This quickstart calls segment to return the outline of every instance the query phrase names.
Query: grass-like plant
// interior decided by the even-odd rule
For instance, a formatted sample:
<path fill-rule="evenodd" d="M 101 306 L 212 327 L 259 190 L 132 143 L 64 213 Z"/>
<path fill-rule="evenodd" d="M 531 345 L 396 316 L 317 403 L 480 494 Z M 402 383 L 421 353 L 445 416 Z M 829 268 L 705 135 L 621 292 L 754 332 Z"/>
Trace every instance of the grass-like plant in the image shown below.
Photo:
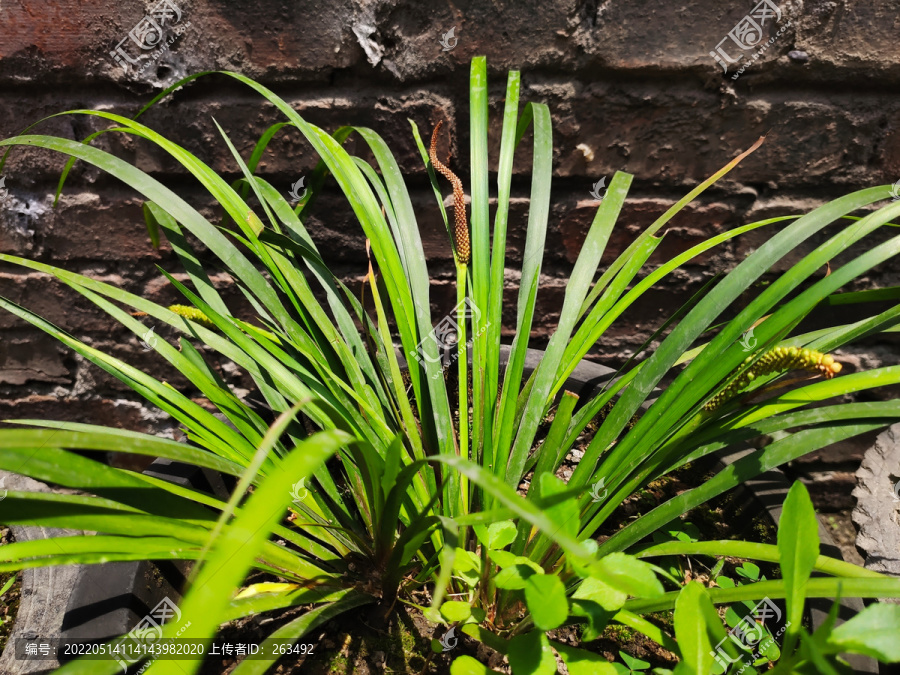
<path fill-rule="evenodd" d="M 470 218 L 466 218 L 461 182 L 412 129 L 455 248 L 458 306 L 448 318 L 432 317 L 428 274 L 416 216 L 398 164 L 383 140 L 372 129 L 343 127 L 331 134 L 307 122 L 273 91 L 238 73 L 223 74 L 255 90 L 287 118 L 265 132 L 249 158 L 241 157 L 223 128 L 217 126 L 243 177 L 231 185 L 190 152 L 134 119 L 102 111 L 68 111 L 109 121 L 108 133 L 125 133 L 158 147 L 183 165 L 223 209 L 221 222 L 210 222 L 171 188 L 91 143 L 23 132 L 0 145 L 41 147 L 99 167 L 143 196 L 152 241 L 163 232 L 184 265 L 189 285 L 164 272 L 186 305 L 166 307 L 83 275 L 2 253 L 0 261 L 52 275 L 89 299 L 140 338 L 147 334 L 141 315 L 182 332 L 177 346 L 157 336 L 148 345 L 193 383 L 220 416 L 169 385 L 80 340 L 6 298 L 2 307 L 41 329 L 119 379 L 181 424 L 191 444 L 100 426 L 30 420 L 0 431 L 0 467 L 88 495 L 11 492 L 0 505 L 0 523 L 61 526 L 98 532 L 96 536 L 23 542 L 0 548 L 0 572 L 32 566 L 147 559 L 196 561 L 178 622 L 166 626 L 165 635 L 211 641 L 222 622 L 256 613 L 310 606 L 270 637 L 295 641 L 339 613 L 370 604 L 376 619 L 388 619 L 398 602 L 416 605 L 412 591 L 428 590 L 425 616 L 508 654 L 514 674 L 555 672 L 554 648 L 573 674 L 617 671 L 584 649 L 549 642 L 546 631 L 576 620 L 588 642 L 614 622 L 638 631 L 680 656 L 677 672 L 706 673 L 724 667 L 713 648 L 726 633 L 713 605 L 764 599 L 787 601 L 781 669 L 837 668 L 836 651 L 855 651 L 900 661 L 896 646 L 869 630 L 874 620 L 897 631 L 898 611 L 882 607 L 841 629 L 809 636 L 802 627 L 804 599 L 813 596 L 900 597 L 900 581 L 819 555 L 814 513 L 803 486 L 794 486 L 775 544 L 682 540 L 646 544 L 673 520 L 760 473 L 830 444 L 900 420 L 900 401 L 822 404 L 834 398 L 900 382 L 898 366 L 834 377 L 841 369 L 828 352 L 897 325 L 900 306 L 856 322 L 802 334 L 794 330 L 816 306 L 897 297 L 896 288 L 839 294 L 842 287 L 898 253 L 900 237 L 893 237 L 837 264 L 843 251 L 900 216 L 900 202 L 890 202 L 862 218 L 850 214 L 891 197 L 887 185 L 854 192 L 806 214 L 760 221 L 718 234 L 657 267 L 648 264 L 669 220 L 758 146 L 737 157 L 661 215 L 607 269 L 598 269 L 633 177 L 617 172 L 597 210 L 571 275 L 557 326 L 537 367 L 527 378 L 525 367 L 548 224 L 552 176 L 551 113 L 545 104 L 519 102 L 520 74 L 511 71 L 506 87 L 493 223 L 489 217 L 487 68 L 484 58 L 475 58 L 470 79 Z M 776 230 L 756 251 L 659 326 L 656 350 L 644 357 L 645 343 L 600 392 L 584 401 L 564 389 L 567 377 L 616 320 L 661 279 L 703 253 L 756 228 Z M 370 264 L 363 298 L 332 275 L 304 223 L 327 179 L 344 194 L 369 243 Z M 624 524 L 600 545 L 593 537 L 627 496 L 686 464 L 765 435 L 774 440 L 701 484 Z M 513 341 L 504 365 L 501 355 L 501 311 L 514 298 L 504 285 L 513 157 L 528 133 L 533 143 L 531 195 Z M 167 458 L 235 476 L 236 485 L 227 503 L 202 492 L 89 460 L 72 450 L 102 450 Z M 298 129 L 320 158 L 306 196 L 294 207 L 255 170 L 272 137 L 287 125 Z M 672 577 L 647 560 L 671 555 L 726 556 L 780 564 L 782 579 L 710 589 Z M 273 423 L 235 395 L 197 347 L 201 345 L 240 366 L 277 417 Z M 234 316 L 191 245 L 199 239 L 254 307 L 255 317 Z M 833 234 L 760 292 L 756 283 L 777 261 L 828 226 Z M 583 434 L 590 440 L 567 485 L 554 474 Z M 456 212 L 449 226 L 434 165 L 454 185 Z M 60 673 L 113 673 L 116 662 L 74 661 Z M 786 372 L 799 367 L 821 377 L 789 392 L 782 386 Z M 200 662 L 158 660 L 151 672 L 196 673 Z M 342 144 L 353 133 L 366 143 L 376 166 L 349 154 Z M 643 615 L 674 608 L 674 635 Z M 485 673 L 486 667 L 467 657 L 454 660 L 453 673 Z M 245 587 L 250 570 L 268 572 L 282 582 Z M 234 673 L 264 673 L 271 662 L 246 659 Z M 739 298 L 756 293 L 729 321 L 723 315 Z M 161 93 L 149 106 L 199 74 Z M 830 262 L 831 274 L 814 275 Z M 757 342 L 747 351 L 750 328 Z"/>

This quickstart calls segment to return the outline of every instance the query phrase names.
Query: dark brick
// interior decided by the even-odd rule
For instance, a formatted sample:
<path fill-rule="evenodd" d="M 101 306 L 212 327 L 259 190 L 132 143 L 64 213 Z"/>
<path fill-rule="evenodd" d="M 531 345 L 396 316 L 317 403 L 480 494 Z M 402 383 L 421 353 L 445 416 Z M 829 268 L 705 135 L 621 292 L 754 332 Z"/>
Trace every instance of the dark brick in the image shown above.
<path fill-rule="evenodd" d="M 576 38 L 588 54 L 607 67 L 627 70 L 650 69 L 684 69 L 698 64 L 705 71 L 723 72 L 709 54 L 753 5 L 720 3 L 705 1 L 693 3 L 689 6 L 674 4 L 594 4 L 578 28 Z"/>
<path fill-rule="evenodd" d="M 898 62 L 897 21 L 896 5 L 888 0 L 876 0 L 864 3 L 836 3 L 825 0 L 814 0 L 804 6 L 804 12 L 798 24 L 796 46 L 809 54 L 809 60 L 801 70 L 803 78 L 814 81 L 851 81 L 871 83 L 881 86 L 888 82 L 896 83 L 900 77 L 900 66 Z"/>
<path fill-rule="evenodd" d="M 860 462 L 864 454 L 874 443 L 875 439 L 880 431 L 874 431 L 845 440 L 799 458 L 795 460 L 795 464 L 837 465 L 849 462 Z"/>
<path fill-rule="evenodd" d="M 886 1 L 838 3 L 821 0 L 779 5 L 792 26 L 735 82 L 708 54 L 755 3 L 677 5 L 595 2 L 480 4 L 470 0 L 444 7 L 389 0 L 287 5 L 263 0 L 250 11 L 212 0 L 175 0 L 190 27 L 142 73 L 118 67 L 108 54 L 155 2 L 131 4 L 21 1 L 0 9 L 0 138 L 8 138 L 34 121 L 67 109 L 100 107 L 129 117 L 174 79 L 206 69 L 231 69 L 262 80 L 310 122 L 330 133 L 345 124 L 368 126 L 383 136 L 406 178 L 430 274 L 432 313 L 439 318 L 456 304 L 455 273 L 448 236 L 407 121 L 415 120 L 426 144 L 437 120 L 446 122 L 439 151 L 470 191 L 468 96 L 470 57 L 485 53 L 490 71 L 489 167 L 496 172 L 507 68 L 522 69 L 522 102 L 546 102 L 553 116 L 554 142 L 551 208 L 532 341 L 542 347 L 557 325 L 569 276 L 598 204 L 589 196 L 593 183 L 620 170 L 634 174 L 633 187 L 599 266 L 603 269 L 675 201 L 766 133 L 764 145 L 664 228 L 665 237 L 642 274 L 710 236 L 759 219 L 807 211 L 844 193 L 900 180 L 900 106 L 890 88 L 900 81 L 895 8 Z M 49 208 L 66 156 L 32 147 L 14 147 L 2 169 L 8 195 L 0 195 L 0 252 L 34 258 L 99 278 L 163 304 L 183 301 L 154 265 L 186 276 L 168 245 L 155 252 L 148 243 L 140 208 L 142 199 L 112 177 L 80 161 L 74 164 L 59 208 Z M 134 396 L 123 384 L 5 311 L 0 318 L 0 411 L 7 416 L 69 418 L 151 430 L 163 425 L 126 401 Z M 229 181 L 241 174 L 211 119 L 218 120 L 245 160 L 265 128 L 281 119 L 272 106 L 230 77 L 203 77 L 144 114 L 140 121 L 193 152 Z M 183 377 L 87 300 L 55 280 L 4 263 L 0 269 L 0 294 L 39 313 L 72 334 L 198 397 Z M 591 352 L 592 358 L 617 367 L 714 273 L 728 272 L 784 224 L 756 230 L 699 256 L 646 293 L 613 324 Z M 347 201 L 330 178 L 305 223 L 327 262 L 356 294 L 368 269 L 364 233 Z M 512 340 L 529 208 L 533 137 L 529 131 L 516 151 L 509 221 L 503 318 L 504 341 Z M 157 146 L 119 133 L 102 135 L 92 142 L 161 180 L 217 224 L 221 211 L 196 180 Z M 317 158 L 296 129 L 284 128 L 263 156 L 258 172 L 285 195 L 298 177 L 309 176 Z M 884 339 L 850 345 L 838 352 L 847 373 L 896 363 L 897 345 Z M 31 131 L 79 140 L 110 125 L 99 117 L 70 115 L 47 120 Z M 252 320 L 253 311 L 201 242 L 194 243 L 235 315 Z M 815 311 L 798 331 L 854 321 L 882 309 L 870 306 Z M 824 448 L 803 465 L 807 473 L 857 460 L 862 444 Z M 889 260 L 846 286 L 847 290 L 900 285 L 900 264 Z M 846 504 L 844 477 L 818 472 L 813 497 L 836 507 Z M 835 226 L 797 246 L 765 278 L 772 279 L 838 230 Z M 896 233 L 884 228 L 831 260 L 831 270 Z M 364 143 L 356 136 L 345 144 L 349 153 L 374 162 Z M 453 50 L 442 51 L 440 37 L 453 27 L 459 42 Z M 762 287 L 757 285 L 722 315 L 729 317 Z M 175 343 L 177 332 L 155 326 L 161 337 Z M 864 395 L 876 401 L 890 395 L 883 387 Z M 231 371 L 211 353 L 212 366 Z M 449 185 L 440 177 L 441 194 L 450 195 Z"/>
<path fill-rule="evenodd" d="M 21 338 L 13 338 L 0 342 L 0 383 L 20 385 L 35 381 L 65 384 L 71 381 L 71 373 L 63 363 L 60 346 L 58 342 L 48 336 L 42 334 Z"/>
<path fill-rule="evenodd" d="M 141 209 L 143 199 L 114 197 L 82 192 L 65 195 L 56 209 L 47 213 L 45 218 L 35 224 L 36 233 L 43 239 L 44 257 L 58 262 L 81 259 L 92 260 L 140 260 L 144 264 L 161 261 L 165 251 L 170 249 L 166 241 L 162 251 L 154 250 L 150 243 Z"/>
<path fill-rule="evenodd" d="M 81 295 L 49 276 L 35 273 L 26 275 L 14 274 L 0 274 L 0 296 L 18 304 L 66 331 L 76 334 L 92 331 L 112 331 L 116 323 L 98 308 Z M 27 326 L 23 320 L 3 310 L 0 314 L 0 329 Z"/>
<path fill-rule="evenodd" d="M 575 63 L 579 46 L 570 39 L 572 28 L 579 18 L 580 6 L 571 0 L 555 3 L 545 3 L 529 0 L 506 6 L 465 0 L 452 6 L 440 7 L 412 2 L 386 2 L 376 5 L 374 42 L 385 49 L 378 68 L 392 74 L 401 81 L 419 80 L 452 72 L 466 79 L 468 64 L 472 56 L 486 55 L 493 69 L 504 71 L 508 68 L 525 68 L 555 64 L 561 61 Z M 442 36 L 455 27 L 456 46 L 447 52 L 441 44 Z"/>
<path fill-rule="evenodd" d="M 734 224 L 734 209 L 723 203 L 703 205 L 694 203 L 688 205 L 663 227 L 657 235 L 665 234 L 663 241 L 650 258 L 650 262 L 660 262 L 669 260 L 711 237 L 724 231 Z M 662 200 L 635 198 L 626 201 L 601 259 L 601 266 L 609 265 L 633 242 L 636 237 L 667 211 L 671 204 Z M 584 199 L 576 202 L 560 220 L 560 229 L 567 259 L 571 264 L 576 261 L 600 203 L 592 199 Z M 730 248 L 727 243 L 700 254 L 687 264 L 692 265 L 703 264 L 717 270 L 724 258 L 722 251 L 728 252 Z"/>
<path fill-rule="evenodd" d="M 150 433 L 158 432 L 158 425 L 147 419 L 139 407 L 126 401 L 96 398 L 88 404 L 81 398 L 60 398 L 53 396 L 30 395 L 17 400 L 0 399 L 0 419 L 8 420 L 23 419 L 34 419 L 81 422 Z"/>
<path fill-rule="evenodd" d="M 270 126 L 288 120 L 267 101 L 250 90 L 242 89 L 240 98 L 198 101 L 179 97 L 152 108 L 140 118 L 141 122 L 191 152 L 218 173 L 233 176 L 241 176 L 241 171 L 215 124 L 219 124 L 247 162 L 257 141 Z M 361 96 L 358 90 L 349 87 L 342 92 L 329 90 L 327 97 L 300 97 L 276 91 L 306 121 L 332 133 L 342 125 L 369 127 L 382 136 L 405 173 L 424 175 L 424 166 L 414 140 L 408 119 L 415 120 L 426 145 L 436 121 L 445 120 L 445 133 L 450 132 L 456 137 L 452 106 L 448 100 L 427 92 L 399 98 L 376 96 L 374 92 Z M 269 180 L 288 181 L 286 188 L 302 175 L 310 175 L 320 158 L 298 129 L 284 126 L 273 138 L 260 162 L 258 173 Z M 117 134 L 108 138 L 114 152 L 144 171 L 153 174 L 187 174 L 188 170 L 154 143 L 122 134 Z M 368 146 L 357 134 L 344 144 L 348 151 L 372 161 Z"/>
<path fill-rule="evenodd" d="M 822 205 L 822 201 L 810 199 L 798 200 L 786 199 L 759 200 L 743 219 L 748 223 L 786 215 L 803 215 Z M 787 253 L 779 261 L 773 261 L 771 272 L 784 272 L 818 247 L 851 225 L 852 221 L 842 219 L 834 222 L 802 242 L 797 242 L 796 247 Z M 831 266 L 835 269 L 896 235 L 895 228 L 884 226 L 864 237 L 851 246 L 845 248 L 831 262 Z M 791 221 L 786 221 L 755 229 L 736 239 L 736 257 L 741 261 L 774 235 L 789 225 Z M 889 260 L 875 268 L 870 274 L 874 273 L 879 276 L 891 273 L 897 269 L 897 260 Z"/>
<path fill-rule="evenodd" d="M 884 136 L 884 114 L 896 115 L 895 104 L 864 95 L 851 99 L 812 92 L 799 97 L 779 92 L 725 99 L 713 93 L 677 85 L 660 92 L 657 83 L 575 83 L 534 83 L 526 89 L 523 99 L 547 102 L 554 116 L 555 169 L 558 176 L 586 176 L 584 190 L 590 191 L 592 183 L 619 170 L 634 174 L 636 181 L 652 181 L 654 185 L 681 183 L 693 186 L 711 176 L 765 134 L 767 141 L 728 175 L 726 180 L 765 184 L 776 179 L 779 186 L 812 185 L 825 178 L 848 185 L 874 185 L 869 165 L 878 162 L 877 147 Z M 517 172 L 531 172 L 531 140 L 526 141 L 517 155 Z M 491 127 L 492 146 L 499 147 L 501 125 L 497 120 Z"/>
<path fill-rule="evenodd" d="M 71 78 L 129 83 L 144 87 L 170 83 L 187 73 L 230 67 L 257 76 L 292 75 L 321 80 L 328 69 L 349 67 L 363 59 L 362 49 L 349 39 L 352 34 L 346 20 L 355 14 L 353 3 L 291 5 L 270 1 L 255 6 L 253 11 L 208 0 L 175 2 L 182 11 L 181 22 L 165 27 L 167 38 L 175 36 L 171 28 L 180 25 L 187 28 L 162 55 L 139 75 L 134 65 L 124 72 L 109 54 L 154 4 L 101 2 L 89 6 L 68 2 L 45 3 L 28 0 L 4 7 L 3 26 L 4 44 L 0 72 L 0 80 L 20 82 L 26 78 L 65 83 Z M 142 51 L 128 39 L 128 53 L 134 58 Z M 150 62 L 148 58 L 141 58 L 142 65 Z"/>

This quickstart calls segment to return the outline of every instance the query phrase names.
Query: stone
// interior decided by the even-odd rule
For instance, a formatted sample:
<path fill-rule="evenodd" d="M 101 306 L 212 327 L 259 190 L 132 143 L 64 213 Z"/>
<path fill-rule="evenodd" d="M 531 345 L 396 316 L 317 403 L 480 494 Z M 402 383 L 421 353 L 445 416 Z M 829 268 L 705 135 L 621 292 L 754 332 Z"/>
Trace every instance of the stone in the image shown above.
<path fill-rule="evenodd" d="M 875 571 L 900 576 L 900 424 L 895 424 L 879 435 L 872 447 L 868 450 L 856 475 L 857 485 L 852 494 L 858 501 L 852 515 L 853 521 L 859 529 L 857 547 L 866 559 L 865 567 Z"/>

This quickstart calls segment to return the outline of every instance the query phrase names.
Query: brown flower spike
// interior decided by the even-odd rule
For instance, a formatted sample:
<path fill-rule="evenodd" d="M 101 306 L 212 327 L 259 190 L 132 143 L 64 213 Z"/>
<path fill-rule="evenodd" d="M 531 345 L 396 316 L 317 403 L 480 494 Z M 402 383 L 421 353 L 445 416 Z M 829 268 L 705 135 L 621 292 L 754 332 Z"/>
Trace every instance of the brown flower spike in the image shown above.
<path fill-rule="evenodd" d="M 470 243 L 466 216 L 464 192 L 461 180 L 445 165 L 437 159 L 436 149 L 437 137 L 444 121 L 439 121 L 433 132 L 430 147 L 430 159 L 435 169 L 451 182 L 453 188 L 454 196 L 455 233 L 456 251 L 460 264 L 468 265 L 470 258 Z"/>

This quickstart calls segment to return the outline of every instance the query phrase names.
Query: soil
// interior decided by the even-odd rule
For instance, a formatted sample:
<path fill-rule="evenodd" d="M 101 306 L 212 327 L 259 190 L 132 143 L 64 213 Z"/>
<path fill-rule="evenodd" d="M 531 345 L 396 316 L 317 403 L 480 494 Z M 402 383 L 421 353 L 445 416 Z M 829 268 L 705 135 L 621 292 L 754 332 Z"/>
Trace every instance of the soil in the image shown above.
<path fill-rule="evenodd" d="M 486 650 L 467 638 L 459 640 L 459 647 L 450 654 L 433 654 L 430 640 L 440 638 L 444 630 L 427 621 L 419 611 L 398 604 L 389 626 L 373 626 L 366 620 L 374 604 L 346 613 L 311 632 L 300 641 L 314 645 L 313 655 L 305 658 L 283 657 L 270 672 L 274 675 L 329 675 L 346 674 L 373 675 L 377 673 L 448 673 L 452 658 L 464 654 L 484 659 Z M 221 631 L 220 638 L 246 642 L 250 639 L 261 641 L 278 627 L 311 609 L 304 607 L 287 610 L 276 617 L 249 617 L 234 622 Z M 201 675 L 217 675 L 230 673 L 237 664 L 236 659 L 219 659 L 205 662 Z M 267 577 L 259 575 L 260 580 Z"/>
<path fill-rule="evenodd" d="M 826 527 L 840 549 L 844 559 L 848 562 L 862 566 L 865 562 L 856 547 L 857 530 L 851 518 L 852 510 L 848 509 L 830 513 L 818 513 L 819 519 Z"/>

